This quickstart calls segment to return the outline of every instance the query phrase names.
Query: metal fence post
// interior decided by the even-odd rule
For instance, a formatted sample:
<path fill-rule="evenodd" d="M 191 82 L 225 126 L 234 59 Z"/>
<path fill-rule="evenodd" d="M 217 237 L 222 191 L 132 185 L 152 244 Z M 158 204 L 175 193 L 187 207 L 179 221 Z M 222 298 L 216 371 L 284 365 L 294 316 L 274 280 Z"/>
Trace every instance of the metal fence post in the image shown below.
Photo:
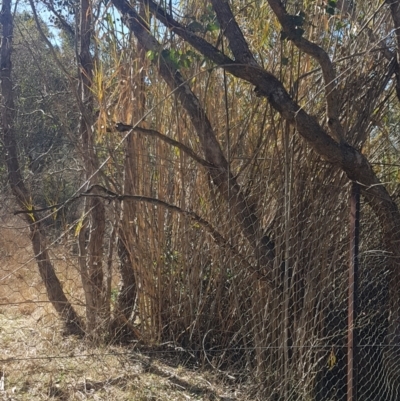
<path fill-rule="evenodd" d="M 348 298 L 348 335 L 347 358 L 347 401 L 356 401 L 356 374 L 357 370 L 356 361 L 356 353 L 357 339 L 355 331 L 355 323 L 357 315 L 358 270 L 359 258 L 359 242 L 360 220 L 360 188 L 357 182 L 352 183 L 350 202 L 350 245 Z"/>

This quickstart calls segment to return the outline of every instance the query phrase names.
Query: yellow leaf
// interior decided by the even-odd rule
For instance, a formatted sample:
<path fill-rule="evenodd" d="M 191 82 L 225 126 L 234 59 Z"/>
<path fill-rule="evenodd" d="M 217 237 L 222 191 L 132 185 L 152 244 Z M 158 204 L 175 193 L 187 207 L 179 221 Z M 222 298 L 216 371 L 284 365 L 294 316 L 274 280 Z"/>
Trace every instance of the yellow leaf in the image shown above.
<path fill-rule="evenodd" d="M 83 224 L 84 217 L 82 216 L 78 222 L 75 230 L 75 237 L 78 237 L 82 228 Z"/>
<path fill-rule="evenodd" d="M 33 206 L 31 202 L 29 203 L 27 203 L 26 201 L 25 206 L 28 212 L 32 211 L 33 212 Z M 35 222 L 35 218 L 33 213 L 29 213 L 28 214 L 28 215 L 31 219 L 34 223 Z"/>
<path fill-rule="evenodd" d="M 333 347 L 329 355 L 327 364 L 330 371 L 331 370 L 335 367 L 335 366 L 337 362 L 337 359 Z"/>

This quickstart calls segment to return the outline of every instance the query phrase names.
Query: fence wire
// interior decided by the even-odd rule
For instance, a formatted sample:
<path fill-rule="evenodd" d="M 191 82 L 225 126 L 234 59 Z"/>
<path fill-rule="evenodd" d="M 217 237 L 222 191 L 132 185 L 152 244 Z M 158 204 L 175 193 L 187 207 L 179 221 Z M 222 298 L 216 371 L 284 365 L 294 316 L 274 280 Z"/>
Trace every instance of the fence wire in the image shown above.
<path fill-rule="evenodd" d="M 237 181 L 247 189 L 246 202 L 257 217 L 259 244 L 267 244 L 271 251 L 265 259 L 246 233 L 247 227 L 221 197 L 212 181 L 189 161 L 146 138 L 146 151 L 137 156 L 144 174 L 137 178 L 141 195 L 159 199 L 190 213 L 184 213 L 142 200 L 102 200 L 106 208 L 107 226 L 104 241 L 104 282 L 109 282 L 108 311 L 92 311 L 87 308 L 79 261 L 82 257 L 77 244 L 83 199 L 78 200 L 64 215 L 45 217 L 49 254 L 68 300 L 84 321 L 89 314 L 98 312 L 105 318 L 96 345 L 84 338 L 64 335 L 62 321 L 55 312 L 37 268 L 27 229 L 22 220 L 11 216 L 14 207 L 11 201 L 4 202 L 1 225 L 0 330 L 1 393 L 5 399 L 137 399 L 161 399 L 172 396 L 179 399 L 347 400 L 350 386 L 358 400 L 397 400 L 399 396 L 399 348 L 391 339 L 395 314 L 390 269 L 391 257 L 382 241 L 380 221 L 361 200 L 357 287 L 357 302 L 355 306 L 353 378 L 350 382 L 348 363 L 349 345 L 348 341 L 350 237 L 350 204 L 351 184 L 343 174 L 313 157 L 311 152 L 305 157 L 293 151 L 286 171 L 271 155 L 257 159 L 257 175 L 246 169 Z M 123 266 L 127 262 L 133 275 L 133 288 L 125 287 Z M 126 206 L 132 207 L 129 222 L 122 221 Z M 238 169 L 245 160 L 230 161 Z"/>

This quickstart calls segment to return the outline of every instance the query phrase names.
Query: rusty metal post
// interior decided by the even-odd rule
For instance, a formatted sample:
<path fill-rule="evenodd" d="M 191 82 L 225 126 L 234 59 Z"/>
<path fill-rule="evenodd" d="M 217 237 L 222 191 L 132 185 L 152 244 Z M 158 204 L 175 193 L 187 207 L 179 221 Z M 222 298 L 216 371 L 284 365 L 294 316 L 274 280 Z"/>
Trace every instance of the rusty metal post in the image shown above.
<path fill-rule="evenodd" d="M 356 374 L 357 370 L 356 361 L 356 353 L 357 339 L 355 331 L 355 323 L 357 315 L 358 277 L 359 251 L 360 212 L 360 188 L 358 183 L 354 182 L 352 184 L 350 200 L 350 249 L 348 299 L 348 335 L 347 358 L 347 401 L 356 401 Z"/>

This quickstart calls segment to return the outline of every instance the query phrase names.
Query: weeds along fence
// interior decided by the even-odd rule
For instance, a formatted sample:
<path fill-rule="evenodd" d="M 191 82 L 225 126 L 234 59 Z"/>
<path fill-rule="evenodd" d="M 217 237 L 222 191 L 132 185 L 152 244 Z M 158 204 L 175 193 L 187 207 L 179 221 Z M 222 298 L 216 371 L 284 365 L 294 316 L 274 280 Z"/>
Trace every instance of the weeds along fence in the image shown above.
<path fill-rule="evenodd" d="M 398 377 L 399 349 L 390 341 L 392 319 L 397 313 L 390 299 L 391 276 L 387 267 L 390 257 L 380 236 L 380 221 L 361 199 L 359 222 L 358 272 L 351 296 L 356 296 L 356 306 L 349 302 L 349 277 L 351 254 L 351 184 L 346 176 L 321 161 L 305 146 L 292 139 L 287 159 L 281 152 L 285 144 L 270 137 L 250 164 L 244 150 L 231 160 L 232 167 L 262 231 L 260 237 L 272 250 L 267 262 L 257 254 L 244 233 L 243 225 L 204 172 L 189 158 L 150 138 L 136 136 L 138 175 L 134 177 L 135 193 L 177 206 L 179 210 L 143 200 L 105 200 L 107 227 L 104 243 L 104 280 L 109 282 L 110 319 L 100 345 L 90 348 L 83 339 L 61 336 L 62 326 L 48 299 L 31 250 L 28 231 L 21 220 L 11 216 L 14 207 L 10 201 L 4 202 L 1 219 L 0 334 L 1 364 L 6 389 L 45 399 L 90 375 L 92 385 L 112 379 L 121 370 L 129 370 L 133 349 L 152 356 L 167 356 L 184 367 L 209 370 L 234 388 L 247 388 L 246 392 L 238 393 L 237 399 L 303 400 L 398 400 L 400 387 Z M 77 241 L 82 199 L 78 199 L 69 210 L 46 218 L 49 253 L 66 295 L 83 320 L 87 312 L 81 278 Z M 134 276 L 129 289 L 123 281 L 127 264 Z M 351 310 L 354 317 L 354 328 L 348 325 Z M 38 383 L 46 383 L 51 390 L 45 391 Z M 122 220 L 129 206 L 129 221 Z M 353 370 L 347 360 L 351 350 Z M 349 343 L 349 332 L 353 332 L 353 343 Z M 395 174 L 387 168 L 382 174 Z M 37 185 L 45 183 L 42 176 Z"/>

